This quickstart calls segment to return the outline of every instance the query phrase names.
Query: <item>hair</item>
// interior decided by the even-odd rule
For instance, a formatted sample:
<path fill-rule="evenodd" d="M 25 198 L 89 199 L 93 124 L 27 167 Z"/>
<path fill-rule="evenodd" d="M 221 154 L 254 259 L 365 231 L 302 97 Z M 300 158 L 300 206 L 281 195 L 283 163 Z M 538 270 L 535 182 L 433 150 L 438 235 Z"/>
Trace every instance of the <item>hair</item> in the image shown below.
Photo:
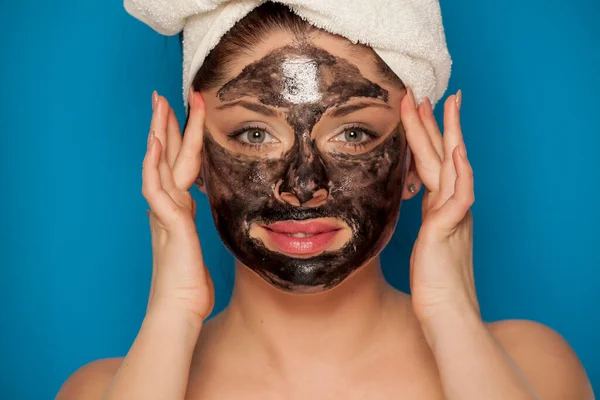
<path fill-rule="evenodd" d="M 302 40 L 311 35 L 318 35 L 324 32 L 312 25 L 294 13 L 285 5 L 268 1 L 257 7 L 239 21 L 223 36 L 219 42 L 208 54 L 194 79 L 192 84 L 195 91 L 199 91 L 212 89 L 225 81 L 230 65 L 234 62 L 237 55 L 242 54 L 249 54 L 255 46 L 259 44 L 266 36 L 274 31 L 283 31 L 291 33 L 298 40 Z M 380 77 L 394 86 L 404 89 L 404 84 L 400 79 L 371 48 L 361 45 L 371 53 L 377 72 Z M 352 47 L 356 51 L 355 45 L 348 41 L 347 45 Z M 183 33 L 180 33 L 180 40 L 183 40 Z"/>

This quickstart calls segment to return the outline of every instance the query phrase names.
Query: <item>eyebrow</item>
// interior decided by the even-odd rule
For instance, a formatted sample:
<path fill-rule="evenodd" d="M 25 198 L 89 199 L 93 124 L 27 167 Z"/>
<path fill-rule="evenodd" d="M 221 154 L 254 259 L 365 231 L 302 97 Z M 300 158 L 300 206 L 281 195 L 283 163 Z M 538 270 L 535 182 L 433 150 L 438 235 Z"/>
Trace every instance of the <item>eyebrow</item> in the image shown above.
<path fill-rule="evenodd" d="M 362 109 L 369 107 L 377 107 L 387 109 L 392 109 L 391 105 L 385 104 L 376 103 L 368 102 L 362 102 L 356 103 L 351 105 L 343 106 L 337 108 L 333 110 L 330 114 L 331 117 L 342 117 Z"/>
<path fill-rule="evenodd" d="M 278 112 L 266 106 L 246 101 L 242 100 L 238 100 L 230 103 L 224 104 L 216 108 L 220 110 L 230 108 L 236 106 L 241 106 L 251 111 L 253 111 L 269 117 L 274 117 L 278 116 Z"/>
<path fill-rule="evenodd" d="M 329 114 L 330 117 L 342 117 L 363 109 L 369 107 L 375 107 L 387 109 L 392 109 L 391 105 L 363 101 L 361 102 L 344 106 L 340 106 L 334 109 Z M 263 105 L 242 100 L 232 102 L 216 107 L 220 110 L 237 106 L 241 106 L 251 111 L 253 111 L 269 117 L 277 117 L 279 113 L 271 108 Z"/>

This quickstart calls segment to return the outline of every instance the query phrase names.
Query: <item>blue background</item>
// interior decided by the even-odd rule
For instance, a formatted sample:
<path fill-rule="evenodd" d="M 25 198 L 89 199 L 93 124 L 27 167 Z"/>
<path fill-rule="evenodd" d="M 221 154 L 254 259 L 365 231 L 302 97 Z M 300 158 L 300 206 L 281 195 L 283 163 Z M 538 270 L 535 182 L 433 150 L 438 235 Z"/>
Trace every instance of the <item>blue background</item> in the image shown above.
<path fill-rule="evenodd" d="M 182 119 L 180 46 L 176 37 L 164 38 L 126 14 L 120 1 L 23 1 L 0 2 L 0 181 L 1 185 L 0 344 L 0 398 L 5 399 L 52 399 L 65 379 L 80 366 L 95 359 L 124 355 L 133 341 L 144 315 L 151 270 L 150 234 L 141 189 L 141 169 L 151 111 L 150 95 L 154 88 L 171 100 Z M 600 179 L 600 104 L 597 97 L 600 92 L 600 2 L 596 0 L 550 0 L 506 1 L 454 0 L 442 3 L 449 49 L 455 61 L 448 94 L 463 88 L 463 129 L 476 180 L 475 227 L 475 261 L 477 288 L 485 320 L 524 318 L 541 322 L 562 333 L 583 361 L 595 389 L 600 388 L 600 293 L 600 272 L 598 186 Z M 420 221 L 420 197 L 403 204 L 398 230 L 383 255 L 386 276 L 399 288 L 408 290 L 408 258 Z M 232 261 L 217 237 L 205 198 L 194 187 L 193 192 L 199 203 L 198 223 L 207 262 L 215 279 L 218 311 L 227 304 L 233 277 Z M 442 107 L 435 111 L 440 121 Z"/>

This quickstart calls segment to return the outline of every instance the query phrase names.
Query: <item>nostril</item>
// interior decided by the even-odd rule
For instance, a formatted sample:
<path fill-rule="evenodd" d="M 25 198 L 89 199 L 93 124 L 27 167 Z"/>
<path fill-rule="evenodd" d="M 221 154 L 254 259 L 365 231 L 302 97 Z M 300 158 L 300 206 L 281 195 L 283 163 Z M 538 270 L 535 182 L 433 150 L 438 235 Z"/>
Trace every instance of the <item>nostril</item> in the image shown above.
<path fill-rule="evenodd" d="M 280 202 L 285 203 L 296 206 L 300 206 L 300 201 L 295 195 L 291 193 L 286 191 L 282 188 L 283 182 L 282 180 L 279 180 L 273 188 L 274 195 L 276 199 Z"/>
<path fill-rule="evenodd" d="M 313 195 L 311 199 L 307 201 L 302 203 L 303 208 L 304 207 L 315 207 L 319 206 L 324 203 L 328 196 L 328 191 L 324 189 L 318 189 Z"/>
<path fill-rule="evenodd" d="M 273 187 L 274 195 L 279 202 L 286 203 L 294 206 L 315 207 L 321 205 L 327 198 L 329 194 L 327 189 L 322 188 L 318 189 L 316 183 L 312 181 L 307 182 L 302 185 L 297 184 L 290 187 L 283 180 L 279 180 Z M 303 182 L 295 182 L 299 184 Z"/>
<path fill-rule="evenodd" d="M 313 194 L 312 191 L 295 191 L 295 196 L 299 201 L 299 202 L 303 204 L 309 201 L 313 198 Z"/>
<path fill-rule="evenodd" d="M 298 206 L 300 206 L 300 201 L 297 197 L 292 194 L 288 192 L 282 192 L 280 196 L 283 201 L 291 205 Z"/>

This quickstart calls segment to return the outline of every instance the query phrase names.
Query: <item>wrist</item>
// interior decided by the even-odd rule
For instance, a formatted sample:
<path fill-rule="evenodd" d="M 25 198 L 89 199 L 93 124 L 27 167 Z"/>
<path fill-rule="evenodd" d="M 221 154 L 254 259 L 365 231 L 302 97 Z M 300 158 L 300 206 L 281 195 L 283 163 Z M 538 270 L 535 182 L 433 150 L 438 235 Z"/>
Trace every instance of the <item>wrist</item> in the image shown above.
<path fill-rule="evenodd" d="M 198 331 L 199 332 L 202 327 L 204 319 L 200 317 L 190 309 L 187 307 L 169 302 L 164 301 L 160 302 L 156 301 L 150 304 L 148 308 L 144 319 L 144 323 L 151 322 L 161 324 L 169 324 L 170 326 L 187 328 L 192 332 Z"/>
<path fill-rule="evenodd" d="M 449 319 L 462 318 L 468 318 L 473 317 L 477 319 L 481 319 L 481 315 L 479 305 L 476 299 L 472 301 L 468 296 L 458 293 L 444 295 L 436 294 L 433 296 L 428 296 L 438 299 L 436 302 L 428 301 L 420 301 L 413 295 L 413 307 L 417 318 L 422 325 L 436 325 L 440 321 L 444 322 Z"/>
<path fill-rule="evenodd" d="M 455 303 L 442 305 L 432 309 L 419 319 L 420 324 L 425 337 L 432 350 L 438 347 L 443 338 L 452 341 L 477 331 L 482 328 L 485 329 L 485 325 L 478 310 L 471 305 L 465 304 Z"/>

